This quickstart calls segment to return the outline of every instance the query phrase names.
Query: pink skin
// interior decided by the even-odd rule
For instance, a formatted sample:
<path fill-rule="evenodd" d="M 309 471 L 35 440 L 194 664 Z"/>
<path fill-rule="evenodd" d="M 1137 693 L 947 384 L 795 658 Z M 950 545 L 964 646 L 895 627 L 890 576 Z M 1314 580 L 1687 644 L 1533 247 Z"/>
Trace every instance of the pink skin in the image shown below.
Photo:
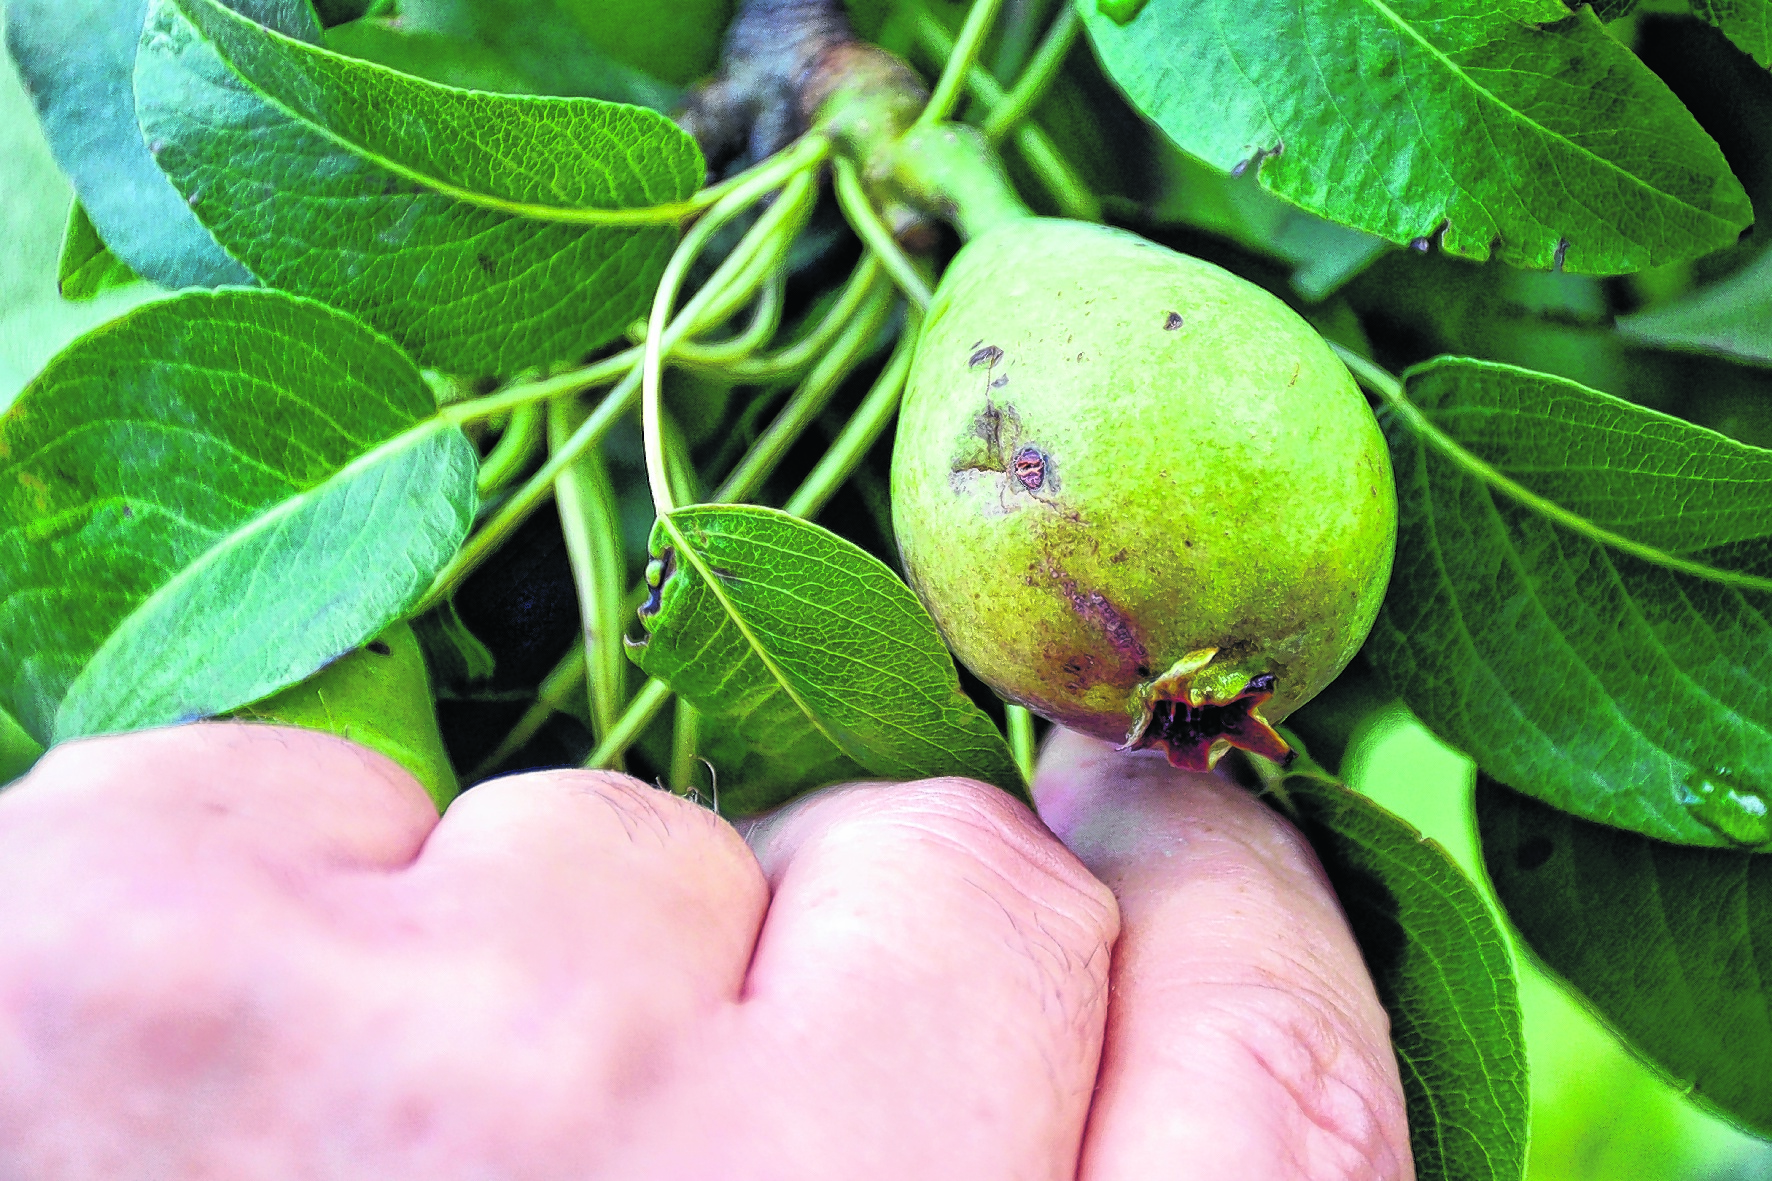
<path fill-rule="evenodd" d="M 477 786 L 437 821 L 419 785 L 377 754 L 315 732 L 213 723 L 66 745 L 0 798 L 0 1179 L 500 1178 L 809 1180 L 1411 1178 L 1399 1081 L 1380 1009 L 1343 918 L 1308 848 L 1290 828 L 1233 785 L 1064 733 L 1048 746 L 1036 791 L 1045 823 L 1002 794 L 964 780 L 854 785 L 822 792 L 739 832 L 700 808 L 620 775 L 552 771 Z"/>

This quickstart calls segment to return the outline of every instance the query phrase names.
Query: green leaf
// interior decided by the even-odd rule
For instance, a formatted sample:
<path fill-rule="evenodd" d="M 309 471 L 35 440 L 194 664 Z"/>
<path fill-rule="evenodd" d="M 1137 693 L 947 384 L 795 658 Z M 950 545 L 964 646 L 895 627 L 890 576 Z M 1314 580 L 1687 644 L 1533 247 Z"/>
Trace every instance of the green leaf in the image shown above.
<path fill-rule="evenodd" d="M 1526 945 L 1548 970 L 1581 995 L 1601 1018 L 1689 1095 L 1764 1134 L 1772 1134 L 1772 1024 L 1768 1024 L 1766 982 L 1772 975 L 1772 860 L 1746 852 L 1679 847 L 1577 819 L 1479 777 L 1475 808 L 1486 870 L 1509 917 Z"/>
<path fill-rule="evenodd" d="M 253 277 L 214 240 L 152 159 L 138 128 L 132 78 L 148 0 L 6 0 L 7 44 L 28 86 L 57 163 L 69 177 L 104 241 L 134 272 L 168 288 L 251 283 Z M 235 0 L 255 18 L 298 38 L 317 39 L 320 30 L 307 0 Z"/>
<path fill-rule="evenodd" d="M 1772 453 L 1560 379 L 1492 363 L 1443 358 L 1409 373 L 1406 394 L 1387 414 L 1400 507 L 1398 554 L 1392 585 L 1367 650 L 1372 662 L 1427 725 L 1499 780 L 1577 815 L 1684 844 L 1772 846 L 1766 798 L 1772 775 Z"/>
<path fill-rule="evenodd" d="M 89 299 L 105 291 L 137 282 L 139 277 L 109 250 L 99 236 L 84 208 L 77 199 L 71 204 L 58 265 L 58 291 L 67 300 Z"/>
<path fill-rule="evenodd" d="M 1721 281 L 1666 304 L 1617 320 L 1618 331 L 1632 341 L 1672 349 L 1705 353 L 1757 365 L 1772 365 L 1772 251 L 1767 251 L 1749 266 Z"/>
<path fill-rule="evenodd" d="M 415 0 L 403 3 L 395 20 L 369 19 L 331 31 L 327 47 L 446 84 L 509 92 L 596 98 L 645 106 L 667 113 L 675 108 L 684 96 L 682 90 L 612 58 L 600 50 L 577 19 L 556 0 Z M 486 85 L 494 76 L 504 80 L 502 85 Z"/>
<path fill-rule="evenodd" d="M 684 86 L 713 71 L 734 0 L 679 0 L 665 5 L 652 0 L 558 0 L 560 10 L 569 16 L 600 49 L 612 57 L 666 81 Z"/>
<path fill-rule="evenodd" d="M 422 784 L 440 813 L 459 792 L 459 784 L 444 748 L 423 652 L 412 627 L 402 620 L 369 643 L 338 658 L 307 679 L 238 711 L 235 716 L 259 721 L 305 727 L 337 735 L 378 751 L 396 762 Z"/>
<path fill-rule="evenodd" d="M 1302 761 L 1279 784 L 1275 794 L 1317 853 L 1348 918 L 1389 1017 L 1405 1095 L 1416 1176 L 1423 1181 L 1516 1181 L 1523 1176 L 1526 1152 L 1528 1083 L 1521 1009 L 1507 943 L 1479 889 L 1439 845 L 1422 837 L 1411 825 Z"/>
<path fill-rule="evenodd" d="M 961 774 L 1019 792 L 1023 785 L 1006 742 L 988 717 L 961 692 L 952 660 L 922 605 L 888 567 L 843 538 L 778 510 L 751 506 L 701 506 L 679 509 L 654 525 L 650 552 L 665 565 L 649 571 L 655 597 L 641 613 L 648 637 L 629 651 L 645 672 L 666 682 L 703 713 L 703 733 L 728 743 L 707 753 L 719 769 L 722 810 L 749 812 L 772 806 L 805 789 L 857 775 L 904 779 Z"/>
<path fill-rule="evenodd" d="M 1158 157 L 1165 176 L 1163 198 L 1150 212 L 1160 221 L 1178 221 L 1229 237 L 1240 244 L 1293 265 L 1291 281 L 1298 293 L 1310 302 L 1324 300 L 1369 265 L 1388 247 L 1382 239 L 1317 217 L 1269 194 L 1253 174 L 1230 177 L 1163 143 Z"/>
<path fill-rule="evenodd" d="M 52 361 L 0 420 L 0 651 L 0 702 L 42 743 L 215 715 L 300 680 L 402 617 L 458 548 L 473 516 L 476 454 L 459 430 L 434 414 L 433 398 L 413 364 L 382 338 L 338 312 L 278 292 L 228 290 L 192 293 L 147 305 L 84 336 Z"/>
<path fill-rule="evenodd" d="M 268 285 L 324 299 L 387 333 L 425 364 L 453 372 L 496 374 L 579 355 L 606 342 L 645 310 L 676 238 L 680 207 L 703 180 L 703 163 L 694 141 L 657 112 L 594 100 L 498 95 L 447 88 L 295 41 L 243 19 L 212 0 L 152 0 L 136 72 L 138 115 L 156 159 L 218 239 Z"/>
<path fill-rule="evenodd" d="M 1692 10 L 1699 17 L 1719 29 L 1739 48 L 1753 57 L 1761 65 L 1772 69 L 1772 0 L 1690 0 Z"/>
<path fill-rule="evenodd" d="M 28 772 L 43 752 L 43 748 L 4 710 L 0 710 L 0 788 Z"/>
<path fill-rule="evenodd" d="M 6 408 L 23 387 L 61 347 L 85 331 L 160 293 L 146 283 L 110 290 L 88 301 L 70 302 L 57 295 L 58 250 L 74 191 L 55 163 L 12 60 L 0 52 L 0 167 L 0 213 L 6 256 L 0 268 L 0 412 Z"/>
<path fill-rule="evenodd" d="M 1380 0 L 1151 0 L 1123 24 L 1097 11 L 1097 0 L 1076 0 L 1107 71 L 1137 106 L 1183 148 L 1225 172 L 1256 166 L 1266 189 L 1312 212 L 1402 245 L 1439 236 L 1445 250 L 1480 260 L 1495 252 L 1512 264 L 1598 274 L 1633 271 L 1730 247 L 1753 216 L 1747 198 L 1715 144 L 1667 88 L 1587 11 L 1570 12 L 1560 0 L 1422 0 L 1405 6 Z"/>

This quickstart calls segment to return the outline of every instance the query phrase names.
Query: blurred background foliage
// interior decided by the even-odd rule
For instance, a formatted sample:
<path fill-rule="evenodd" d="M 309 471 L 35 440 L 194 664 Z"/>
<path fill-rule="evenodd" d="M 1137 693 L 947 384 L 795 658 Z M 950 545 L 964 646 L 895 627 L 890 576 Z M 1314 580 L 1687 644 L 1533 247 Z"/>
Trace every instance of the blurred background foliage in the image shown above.
<path fill-rule="evenodd" d="M 1331 337 L 1367 351 L 1394 370 L 1445 351 L 1503 360 L 1562 375 L 1761 445 L 1772 445 L 1772 246 L 1767 235 L 1708 259 L 1621 279 L 1524 272 L 1390 246 L 1298 211 L 1261 191 L 1252 175 L 1228 178 L 1176 152 L 1126 106 L 1081 45 L 1036 115 L 1040 127 L 1102 199 L 1106 218 L 1237 270 L 1291 300 Z M 318 0 L 333 48 L 452 84 L 504 91 L 596 96 L 669 109 L 714 63 L 730 0 L 399 0 Z M 1544 975 L 1526 963 L 1522 986 L 1532 1078 L 1531 1181 L 1772 1180 L 1772 1150 L 1674 1091 Z M 539 513 L 506 552 L 508 559 L 464 586 L 446 626 L 421 627 L 440 688 L 442 723 L 458 770 L 477 763 L 534 700 L 551 665 L 577 634 L 575 601 L 556 519 Z M 47 151 L 10 61 L 0 73 L 0 408 L 73 337 L 158 294 L 139 282 L 74 302 L 57 294 L 57 259 L 72 194 Z M 1372 699 L 1357 671 L 1299 725 L 1320 754 L 1313 720 L 1332 746 L 1346 743 L 1344 777 L 1441 843 L 1479 878 L 1472 808 L 1473 767 L 1399 710 Z M 1666 80 L 1718 142 L 1759 209 L 1772 209 L 1772 77 L 1713 30 L 1659 0 L 1649 0 L 1609 27 Z M 963 6 L 934 0 L 849 0 L 858 27 L 928 72 L 938 61 L 933 29 L 957 27 Z M 671 395 L 694 445 L 742 446 L 772 401 L 767 390 L 744 399 L 685 377 Z M 883 447 L 823 519 L 890 560 Z M 1018 70 L 1060 0 L 1008 0 L 983 62 L 1001 78 Z M 855 250 L 828 221 L 817 221 L 798 262 L 804 313 Z M 636 570 L 649 517 L 634 432 L 609 447 Z M 556 714 L 508 767 L 578 760 L 589 747 L 585 718 Z M 7 717 L 0 715 L 0 783 L 27 767 L 36 751 Z M 477 656 L 462 620 L 495 656 L 495 675 L 442 668 L 452 644 Z M 1012 149 L 1007 162 L 1037 206 L 1045 199 Z M 663 721 L 650 743 L 656 761 L 669 732 Z M 852 378 L 856 397 L 874 375 L 867 366 Z"/>

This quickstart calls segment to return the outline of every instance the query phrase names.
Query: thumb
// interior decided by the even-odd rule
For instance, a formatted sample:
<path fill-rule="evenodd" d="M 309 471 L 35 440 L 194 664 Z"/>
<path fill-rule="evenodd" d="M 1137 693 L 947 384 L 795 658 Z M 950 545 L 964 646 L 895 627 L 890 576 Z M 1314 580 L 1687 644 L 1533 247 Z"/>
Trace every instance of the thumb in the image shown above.
<path fill-rule="evenodd" d="M 1099 741 L 1059 729 L 1045 747 L 1033 788 L 1037 807 L 1049 827 L 1117 897 L 1123 921 L 1113 956 L 1106 1041 L 1078 1175 L 1084 1181 L 1148 1179 L 1413 1178 L 1401 1085 L 1383 1010 L 1337 900 L 1309 845 L 1285 820 L 1221 775 L 1175 771 L 1155 752 L 1123 755 Z"/>

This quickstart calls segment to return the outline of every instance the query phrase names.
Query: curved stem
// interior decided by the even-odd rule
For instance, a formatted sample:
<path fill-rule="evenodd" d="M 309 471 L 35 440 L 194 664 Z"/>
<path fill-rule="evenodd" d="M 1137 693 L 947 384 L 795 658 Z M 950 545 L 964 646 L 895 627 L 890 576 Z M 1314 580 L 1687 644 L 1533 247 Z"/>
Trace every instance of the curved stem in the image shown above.
<path fill-rule="evenodd" d="M 541 437 L 541 412 L 535 402 L 525 402 L 514 409 L 496 445 L 482 462 L 476 482 L 477 493 L 483 499 L 489 494 L 500 489 L 520 472 L 535 451 Z"/>
<path fill-rule="evenodd" d="M 775 353 L 729 366 L 721 372 L 738 384 L 760 384 L 793 376 L 824 354 L 874 286 L 881 269 L 879 258 L 869 252 L 855 267 L 837 299 L 809 334 Z"/>
<path fill-rule="evenodd" d="M 1037 106 L 1056 77 L 1075 41 L 1080 25 L 1076 8 L 1069 0 L 1065 0 L 1034 56 L 1009 92 L 996 104 L 982 123 L 981 128 L 989 141 L 998 141 Z"/>
<path fill-rule="evenodd" d="M 675 510 L 662 448 L 659 413 L 667 319 L 688 269 L 716 229 L 784 183 L 789 188 L 746 237 L 759 243 L 774 242 L 780 228 L 797 209 L 814 181 L 812 173 L 829 147 L 821 138 L 810 136 L 778 157 L 783 162 L 777 169 L 761 171 L 747 185 L 736 188 L 687 233 L 665 269 L 654 297 L 641 364 L 642 430 L 648 480 L 656 513 L 662 517 Z M 727 291 L 711 281 L 685 307 L 678 321 L 692 323 Z M 747 256 L 735 269 L 740 271 L 754 260 Z"/>
<path fill-rule="evenodd" d="M 581 616 L 582 647 L 587 657 L 588 702 L 593 735 L 599 737 L 613 726 L 624 700 L 627 663 L 623 649 L 622 605 L 628 580 L 616 497 L 600 449 L 589 446 L 561 471 L 555 485 L 555 496 Z M 550 447 L 556 451 L 566 444 L 584 416 L 571 397 L 549 403 L 547 430 Z"/>
<path fill-rule="evenodd" d="M 778 271 L 763 287 L 750 322 L 744 331 L 728 339 L 711 343 L 684 341 L 673 351 L 673 360 L 714 368 L 748 357 L 777 333 L 785 300 L 785 284 Z"/>
<path fill-rule="evenodd" d="M 784 506 L 785 512 L 808 519 L 815 517 L 860 463 L 895 416 L 909 371 L 921 318 L 913 311 L 909 316 L 894 352 L 886 367 L 818 464 Z"/>
<path fill-rule="evenodd" d="M 877 256 L 906 296 L 920 308 L 927 308 L 933 293 L 900 247 L 865 192 L 854 164 L 846 158 L 839 157 L 833 162 L 836 195 L 849 223 L 873 254 Z"/>
<path fill-rule="evenodd" d="M 841 337 L 817 364 L 768 428 L 723 483 L 713 499 L 720 504 L 750 499 L 796 440 L 827 403 L 845 377 L 871 345 L 890 314 L 894 300 L 889 289 L 876 289 L 873 299 L 846 325 Z"/>
<path fill-rule="evenodd" d="M 947 119 L 952 113 L 962 88 L 996 16 L 1001 0 L 974 0 L 955 42 L 955 46 L 931 95 L 917 121 L 918 125 L 929 125 Z"/>

